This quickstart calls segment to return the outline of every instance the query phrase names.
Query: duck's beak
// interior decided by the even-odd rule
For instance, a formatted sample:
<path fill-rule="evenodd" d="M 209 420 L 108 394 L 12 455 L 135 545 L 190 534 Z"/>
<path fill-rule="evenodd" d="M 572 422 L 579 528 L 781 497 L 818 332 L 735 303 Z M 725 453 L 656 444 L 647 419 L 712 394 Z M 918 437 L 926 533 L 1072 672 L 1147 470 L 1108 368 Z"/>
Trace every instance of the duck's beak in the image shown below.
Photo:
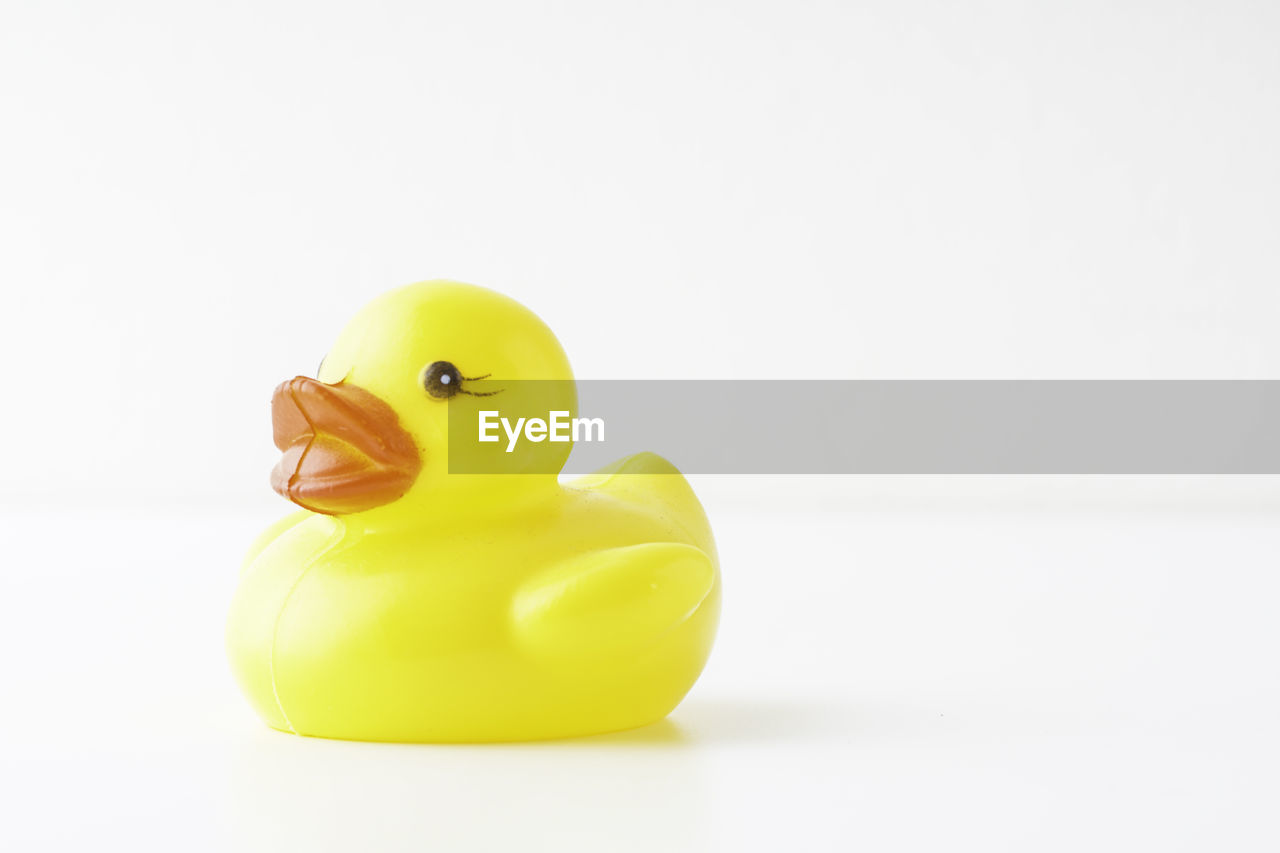
<path fill-rule="evenodd" d="M 409 490 L 421 468 L 421 460 L 412 437 L 401 427 L 395 411 L 381 399 L 360 387 L 343 383 L 331 385 L 301 375 L 278 386 L 273 395 L 272 410 L 275 445 L 285 453 L 272 472 L 271 483 L 276 492 L 308 510 L 331 515 L 361 511 L 392 502 Z"/>

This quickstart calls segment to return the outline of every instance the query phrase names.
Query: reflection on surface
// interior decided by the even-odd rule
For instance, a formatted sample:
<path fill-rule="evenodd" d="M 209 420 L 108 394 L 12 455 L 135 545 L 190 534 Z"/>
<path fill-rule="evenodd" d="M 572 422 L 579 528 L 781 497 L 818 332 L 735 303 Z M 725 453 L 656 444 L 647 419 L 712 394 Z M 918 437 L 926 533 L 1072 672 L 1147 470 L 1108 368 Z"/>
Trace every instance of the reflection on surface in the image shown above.
<path fill-rule="evenodd" d="M 675 723 L 665 721 L 640 729 L 583 739 L 525 744 L 451 745 L 372 744 L 304 739 L 264 730 L 246 734 L 232 760 L 229 795 L 237 836 L 258 836 L 266 847 L 378 849 L 380 844 L 416 839 L 442 849 L 511 848 L 515 838 L 574 838 L 602 849 L 653 849 L 673 837 L 688 838 L 693 847 L 706 833 L 708 787 L 697 749 L 685 749 L 685 735 Z"/>
<path fill-rule="evenodd" d="M 266 846 L 374 846 L 410 838 L 448 849 L 511 845 L 514 837 L 561 839 L 568 837 L 592 849 L 620 850 L 683 847 L 696 848 L 708 838 L 716 807 L 715 755 L 726 748 L 770 750 L 780 743 L 827 739 L 849 731 L 850 716 L 836 705 L 821 702 L 745 701 L 710 697 L 689 701 L 670 718 L 642 728 L 585 738 L 517 744 L 439 745 L 372 744 L 299 738 L 261 729 L 246 713 L 228 779 L 236 834 L 260 837 Z"/>

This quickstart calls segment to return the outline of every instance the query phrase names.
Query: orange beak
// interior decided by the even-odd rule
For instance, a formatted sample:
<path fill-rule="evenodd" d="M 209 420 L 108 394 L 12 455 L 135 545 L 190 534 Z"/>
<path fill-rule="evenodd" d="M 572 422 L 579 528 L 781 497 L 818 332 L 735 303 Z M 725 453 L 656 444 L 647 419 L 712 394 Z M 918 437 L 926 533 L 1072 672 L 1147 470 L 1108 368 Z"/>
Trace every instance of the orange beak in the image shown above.
<path fill-rule="evenodd" d="M 341 383 L 330 385 L 301 375 L 276 387 L 272 401 L 274 442 L 284 455 L 271 473 L 271 485 L 276 492 L 308 510 L 331 515 L 356 512 L 376 507 L 398 499 L 411 487 L 422 467 L 421 459 L 411 436 L 399 424 L 396 412 L 381 399 L 360 387 Z"/>

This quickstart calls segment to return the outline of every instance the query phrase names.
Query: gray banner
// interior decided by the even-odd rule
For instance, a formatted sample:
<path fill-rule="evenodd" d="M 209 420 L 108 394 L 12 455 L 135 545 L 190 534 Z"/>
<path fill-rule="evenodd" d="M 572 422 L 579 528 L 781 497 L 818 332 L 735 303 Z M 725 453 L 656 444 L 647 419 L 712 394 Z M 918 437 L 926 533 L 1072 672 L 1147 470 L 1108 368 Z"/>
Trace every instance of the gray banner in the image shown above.
<path fill-rule="evenodd" d="M 460 396 L 449 402 L 450 471 L 461 473 L 558 471 L 572 445 L 566 473 L 587 473 L 633 452 L 654 451 L 690 474 L 1200 474 L 1205 475 L 1280 474 L 1280 381 L 590 381 L 577 382 L 578 411 L 571 413 L 572 383 L 501 382 L 502 392 L 486 399 Z M 557 440 L 573 436 L 573 418 L 580 418 L 577 442 Z"/>

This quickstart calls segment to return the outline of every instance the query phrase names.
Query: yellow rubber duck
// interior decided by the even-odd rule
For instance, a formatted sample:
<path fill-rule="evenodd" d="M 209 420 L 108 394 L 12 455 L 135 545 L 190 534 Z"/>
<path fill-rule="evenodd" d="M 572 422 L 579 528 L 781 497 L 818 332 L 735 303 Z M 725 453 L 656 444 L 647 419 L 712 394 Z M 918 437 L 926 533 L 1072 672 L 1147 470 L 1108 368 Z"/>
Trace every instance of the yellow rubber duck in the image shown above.
<path fill-rule="evenodd" d="M 546 739 L 617 731 L 659 721 L 674 709 L 697 679 L 710 652 L 719 617 L 720 581 L 714 542 L 704 511 L 685 479 L 666 461 L 652 454 L 634 455 L 566 485 L 553 473 L 521 473 L 519 454 L 512 454 L 513 470 L 493 475 L 448 472 L 448 408 L 498 408 L 504 380 L 570 380 L 548 386 L 573 389 L 569 362 L 551 330 L 522 305 L 493 291 L 450 281 L 412 284 L 385 294 L 360 310 L 323 361 L 317 378 L 297 377 L 276 388 L 272 404 L 275 443 L 284 453 L 272 476 L 273 488 L 303 508 L 266 529 L 247 554 L 228 618 L 227 646 L 235 676 L 254 708 L 272 728 L 307 736 L 391 742 L 471 742 Z M 572 391 L 556 407 L 577 413 Z"/>

